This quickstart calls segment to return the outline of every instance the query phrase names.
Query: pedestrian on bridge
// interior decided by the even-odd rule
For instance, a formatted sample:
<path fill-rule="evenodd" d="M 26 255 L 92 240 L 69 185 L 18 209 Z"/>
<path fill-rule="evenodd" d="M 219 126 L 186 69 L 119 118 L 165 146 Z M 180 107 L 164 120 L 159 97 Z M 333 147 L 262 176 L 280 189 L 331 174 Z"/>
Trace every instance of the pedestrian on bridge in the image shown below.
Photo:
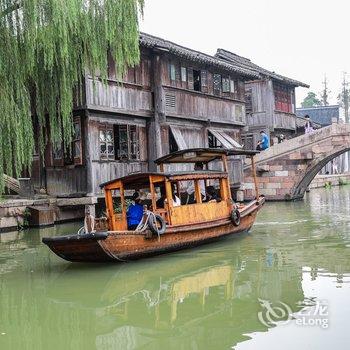
<path fill-rule="evenodd" d="M 269 148 L 270 144 L 268 135 L 264 132 L 266 131 L 260 131 L 260 136 L 261 138 L 257 145 L 257 147 L 256 149 L 260 151 L 267 150 L 265 149 Z"/>
<path fill-rule="evenodd" d="M 312 122 L 309 115 L 307 115 L 305 116 L 306 122 L 304 127 L 305 129 L 305 134 L 308 134 L 313 132 L 314 130 Z"/>

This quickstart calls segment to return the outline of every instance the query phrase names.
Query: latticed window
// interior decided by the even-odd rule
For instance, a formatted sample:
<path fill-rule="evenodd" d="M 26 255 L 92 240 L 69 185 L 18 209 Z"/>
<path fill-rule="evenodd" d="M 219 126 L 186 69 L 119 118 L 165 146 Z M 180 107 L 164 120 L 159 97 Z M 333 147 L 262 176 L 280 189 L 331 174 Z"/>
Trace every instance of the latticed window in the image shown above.
<path fill-rule="evenodd" d="M 121 160 L 139 160 L 140 158 L 139 132 L 139 128 L 135 125 L 115 125 L 116 155 L 116 159 Z"/>
<path fill-rule="evenodd" d="M 187 82 L 187 71 L 186 67 L 181 67 L 181 81 L 183 82 Z"/>
<path fill-rule="evenodd" d="M 235 93 L 235 81 L 234 80 L 230 78 L 230 91 L 231 93 Z"/>
<path fill-rule="evenodd" d="M 115 159 L 114 142 L 113 127 L 109 125 L 105 125 L 105 126 L 100 127 L 99 133 L 100 151 L 100 158 L 104 160 L 113 159 Z"/>
<path fill-rule="evenodd" d="M 80 117 L 76 117 L 75 116 L 73 125 L 74 129 L 72 148 L 73 152 L 74 164 L 82 164 L 82 136 L 81 119 Z"/>
<path fill-rule="evenodd" d="M 169 73 L 170 79 L 171 81 L 175 81 L 176 79 L 176 72 L 175 65 L 174 63 L 170 63 L 169 66 Z"/>
<path fill-rule="evenodd" d="M 221 75 L 219 74 L 213 74 L 213 89 L 214 95 L 220 95 L 221 91 Z"/>
<path fill-rule="evenodd" d="M 226 77 L 222 77 L 222 92 L 226 93 L 230 92 L 230 79 Z"/>
<path fill-rule="evenodd" d="M 75 165 L 82 165 L 83 163 L 82 125 L 82 121 L 80 116 L 75 116 L 73 120 L 73 139 L 70 147 L 65 147 L 67 146 L 63 142 L 58 145 L 53 145 L 52 152 L 52 158 L 54 166 Z"/>
<path fill-rule="evenodd" d="M 292 108 L 291 89 L 286 86 L 280 84 L 274 83 L 274 88 L 275 106 L 275 110 L 290 113 L 292 112 Z"/>

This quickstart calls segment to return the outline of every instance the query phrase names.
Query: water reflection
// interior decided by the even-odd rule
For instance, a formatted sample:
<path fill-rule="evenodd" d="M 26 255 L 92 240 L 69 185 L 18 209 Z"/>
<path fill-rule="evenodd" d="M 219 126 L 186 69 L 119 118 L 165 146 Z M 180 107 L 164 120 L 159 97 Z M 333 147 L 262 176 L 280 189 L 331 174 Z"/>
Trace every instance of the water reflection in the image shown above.
<path fill-rule="evenodd" d="M 251 234 L 243 235 L 197 249 L 127 264 L 115 265 L 95 265 L 66 263 L 54 255 L 39 242 L 42 235 L 72 232 L 75 228 L 71 224 L 49 229 L 1 235 L 0 256 L 0 334 L 0 349 L 229 349 L 241 343 L 248 346 L 250 342 L 242 342 L 251 338 L 257 331 L 267 335 L 268 328 L 260 323 L 257 316 L 262 309 L 259 299 L 287 303 L 294 314 L 317 297 L 317 293 L 307 286 L 327 278 L 334 287 L 328 295 L 332 299 L 347 283 L 350 271 L 349 241 L 348 230 L 350 222 L 349 214 L 350 190 L 345 188 L 331 192 L 314 191 L 304 203 L 283 203 L 267 204 Z M 322 289 L 322 282 L 316 285 Z"/>

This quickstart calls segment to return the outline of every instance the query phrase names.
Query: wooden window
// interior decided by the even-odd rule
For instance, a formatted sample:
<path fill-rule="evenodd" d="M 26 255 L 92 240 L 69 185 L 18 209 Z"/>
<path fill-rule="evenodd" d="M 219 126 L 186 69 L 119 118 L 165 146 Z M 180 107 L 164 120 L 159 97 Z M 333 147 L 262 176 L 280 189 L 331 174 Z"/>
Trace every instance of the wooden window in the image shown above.
<path fill-rule="evenodd" d="M 194 83 L 193 72 L 193 68 L 187 68 L 187 72 L 188 84 L 188 89 L 189 89 L 193 90 L 194 88 Z"/>
<path fill-rule="evenodd" d="M 213 89 L 214 95 L 220 95 L 221 91 L 221 75 L 219 74 L 213 74 Z"/>
<path fill-rule="evenodd" d="M 176 72 L 175 65 L 174 63 L 170 63 L 169 66 L 169 73 L 170 79 L 171 81 L 175 81 L 176 79 Z"/>
<path fill-rule="evenodd" d="M 135 125 L 114 125 L 115 144 L 116 154 L 116 159 L 121 160 L 139 160 L 140 158 L 139 132 L 139 128 Z"/>
<path fill-rule="evenodd" d="M 83 156 L 82 133 L 82 124 L 80 115 L 73 118 L 73 138 L 72 143 L 70 148 L 65 146 L 64 141 L 59 145 L 53 145 L 52 150 L 53 165 L 56 166 L 73 165 L 71 164 L 79 165 L 83 165 Z"/>
<path fill-rule="evenodd" d="M 62 143 L 58 145 L 53 145 L 52 149 L 53 161 L 53 165 L 56 166 L 63 166 L 64 164 L 64 152 L 63 143 Z"/>
<path fill-rule="evenodd" d="M 181 81 L 183 82 L 187 82 L 187 71 L 186 67 L 181 67 Z"/>
<path fill-rule="evenodd" d="M 245 96 L 246 112 L 247 114 L 251 114 L 253 112 L 252 97 L 252 88 L 247 88 L 245 91 Z"/>
<path fill-rule="evenodd" d="M 209 131 L 208 132 L 208 144 L 209 148 L 222 148 L 222 145 L 214 135 Z"/>
<path fill-rule="evenodd" d="M 179 150 L 179 148 L 177 144 L 176 140 L 170 128 L 169 129 L 169 152 L 171 153 Z"/>
<path fill-rule="evenodd" d="M 83 161 L 82 148 L 82 131 L 81 118 L 79 117 L 75 117 L 73 123 L 74 130 L 72 147 L 74 163 L 76 165 L 82 165 Z"/>
<path fill-rule="evenodd" d="M 207 93 L 208 91 L 208 82 L 207 71 L 205 70 L 201 70 L 201 91 Z"/>
<path fill-rule="evenodd" d="M 193 87 L 195 91 L 201 91 L 201 86 L 202 88 L 201 81 L 201 71 L 199 70 L 193 70 L 193 83 L 194 81 Z"/>
<path fill-rule="evenodd" d="M 175 64 L 175 79 L 176 81 L 180 81 L 181 79 L 181 67 L 177 64 Z"/>
<path fill-rule="evenodd" d="M 222 92 L 227 93 L 231 92 L 230 91 L 230 79 L 226 77 L 222 77 Z"/>
<path fill-rule="evenodd" d="M 235 93 L 235 81 L 232 79 L 230 79 L 230 91 L 231 93 Z"/>
<path fill-rule="evenodd" d="M 109 125 L 104 125 L 100 127 L 99 132 L 100 153 L 100 157 L 102 161 L 103 160 L 115 159 L 114 142 L 113 128 Z"/>
<path fill-rule="evenodd" d="M 274 86 L 275 107 L 276 110 L 284 112 L 289 113 L 292 111 L 292 103 L 290 89 L 286 86 L 281 85 L 275 83 Z"/>
<path fill-rule="evenodd" d="M 245 113 L 245 109 L 244 106 L 240 105 L 235 105 L 235 120 L 240 122 L 244 122 Z"/>

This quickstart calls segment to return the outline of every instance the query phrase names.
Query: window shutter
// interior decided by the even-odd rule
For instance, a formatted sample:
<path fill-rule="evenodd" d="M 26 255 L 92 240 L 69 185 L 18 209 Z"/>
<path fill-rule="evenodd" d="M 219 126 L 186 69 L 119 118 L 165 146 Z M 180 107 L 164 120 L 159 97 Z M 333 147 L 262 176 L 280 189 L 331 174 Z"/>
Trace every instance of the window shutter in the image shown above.
<path fill-rule="evenodd" d="M 221 89 L 221 75 L 219 74 L 213 74 L 213 89 L 214 95 L 220 95 Z"/>
<path fill-rule="evenodd" d="M 207 71 L 205 70 L 201 70 L 201 91 L 205 93 L 209 92 L 208 91 L 208 86 Z"/>
<path fill-rule="evenodd" d="M 222 80 L 222 92 L 227 93 L 231 92 L 230 91 L 230 83 L 229 78 L 225 77 L 223 77 Z"/>
<path fill-rule="evenodd" d="M 74 164 L 77 165 L 82 165 L 83 163 L 83 146 L 82 139 L 83 141 L 82 132 L 82 119 L 80 116 L 76 116 L 73 121 L 74 125 L 74 130 L 73 141 L 72 150 L 74 158 Z"/>
<path fill-rule="evenodd" d="M 169 71 L 170 81 L 175 81 L 176 77 L 175 69 L 175 65 L 172 63 L 170 63 L 169 66 Z"/>
<path fill-rule="evenodd" d="M 235 93 L 235 83 L 233 79 L 230 79 L 230 91 L 231 93 Z"/>
<path fill-rule="evenodd" d="M 61 143 L 61 144 L 57 146 L 53 145 L 52 148 L 52 154 L 53 162 L 53 166 L 64 166 L 64 152 L 63 143 Z"/>
<path fill-rule="evenodd" d="M 249 114 L 253 112 L 252 97 L 252 88 L 247 88 L 245 92 L 245 96 L 246 112 L 247 113 Z"/>
<path fill-rule="evenodd" d="M 180 81 L 181 79 L 181 69 L 179 65 L 177 63 L 175 66 L 175 79 L 176 81 Z"/>
<path fill-rule="evenodd" d="M 187 82 L 187 72 L 186 67 L 181 67 L 181 81 L 183 82 Z"/>
<path fill-rule="evenodd" d="M 187 75 L 188 81 L 188 89 L 193 90 L 194 88 L 193 70 L 193 68 L 187 68 L 187 73 L 188 77 Z"/>

